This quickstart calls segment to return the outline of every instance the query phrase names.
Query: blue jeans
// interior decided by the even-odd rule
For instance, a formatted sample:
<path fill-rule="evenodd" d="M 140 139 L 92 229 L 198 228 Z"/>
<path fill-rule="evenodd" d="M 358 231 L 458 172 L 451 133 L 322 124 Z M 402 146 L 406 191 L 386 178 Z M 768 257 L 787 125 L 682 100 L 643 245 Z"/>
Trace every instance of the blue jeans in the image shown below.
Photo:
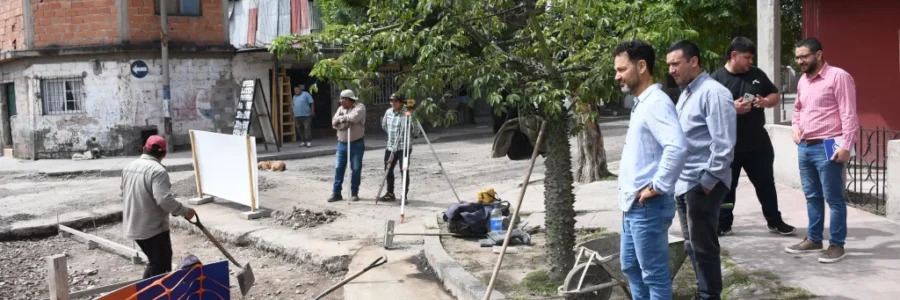
<path fill-rule="evenodd" d="M 356 141 L 350 142 L 351 178 L 351 195 L 354 196 L 358 195 L 361 178 L 362 161 L 365 149 L 364 139 L 362 138 Z M 338 142 L 336 154 L 336 161 L 335 176 L 332 195 L 340 195 L 342 190 L 342 186 L 347 165 L 347 143 L 343 142 Z"/>
<path fill-rule="evenodd" d="M 824 144 L 808 145 L 802 141 L 798 148 L 800 174 L 803 191 L 807 200 L 808 224 L 808 239 L 815 243 L 821 243 L 823 239 L 825 205 L 826 201 L 831 210 L 830 223 L 831 238 L 828 244 L 840 246 L 844 245 L 847 232 L 847 206 L 844 198 L 843 173 L 844 164 L 834 162 L 827 158 Z"/>
<path fill-rule="evenodd" d="M 669 264 L 668 230 L 671 225 L 676 212 L 676 206 L 674 197 L 670 195 L 659 195 L 646 200 L 643 208 L 637 200 L 629 210 L 623 214 L 623 225 L 620 256 L 622 269 L 629 282 L 633 299 L 672 299 L 672 282 Z"/>

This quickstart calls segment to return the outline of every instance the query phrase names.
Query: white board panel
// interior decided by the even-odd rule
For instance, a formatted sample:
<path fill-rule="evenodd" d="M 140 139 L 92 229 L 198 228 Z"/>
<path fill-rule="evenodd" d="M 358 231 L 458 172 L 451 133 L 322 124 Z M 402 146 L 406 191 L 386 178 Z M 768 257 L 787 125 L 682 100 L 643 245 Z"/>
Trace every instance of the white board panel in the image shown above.
<path fill-rule="evenodd" d="M 219 198 L 248 206 L 254 210 L 259 207 L 258 190 L 258 174 L 255 138 L 250 136 L 250 155 L 248 156 L 247 137 L 193 130 L 191 132 L 194 136 L 194 152 L 196 157 L 201 186 L 204 194 L 211 195 Z"/>

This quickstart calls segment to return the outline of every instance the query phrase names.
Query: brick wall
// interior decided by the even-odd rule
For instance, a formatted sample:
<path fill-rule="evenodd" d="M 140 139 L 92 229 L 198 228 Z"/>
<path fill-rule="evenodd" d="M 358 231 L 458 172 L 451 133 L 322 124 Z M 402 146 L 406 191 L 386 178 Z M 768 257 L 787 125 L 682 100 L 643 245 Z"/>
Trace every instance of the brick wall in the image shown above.
<path fill-rule="evenodd" d="M 117 10 L 115 0 L 33 0 L 32 4 L 34 35 L 34 44 L 35 48 L 62 46 L 97 45 L 115 44 L 119 42 L 118 35 Z"/>
<path fill-rule="evenodd" d="M 168 16 L 169 30 L 169 40 L 175 42 L 188 42 L 200 45 L 217 45 L 226 44 L 224 26 L 226 25 L 223 14 L 222 0 L 201 0 L 201 16 Z M 155 14 L 154 0 L 129 0 L 129 25 L 132 43 L 139 43 L 160 40 L 160 18 Z"/>
<path fill-rule="evenodd" d="M 24 35 L 24 21 L 22 15 L 22 1 L 10 0 L 0 1 L 0 30 L 0 52 L 4 51 L 19 50 L 23 49 L 25 46 Z"/>

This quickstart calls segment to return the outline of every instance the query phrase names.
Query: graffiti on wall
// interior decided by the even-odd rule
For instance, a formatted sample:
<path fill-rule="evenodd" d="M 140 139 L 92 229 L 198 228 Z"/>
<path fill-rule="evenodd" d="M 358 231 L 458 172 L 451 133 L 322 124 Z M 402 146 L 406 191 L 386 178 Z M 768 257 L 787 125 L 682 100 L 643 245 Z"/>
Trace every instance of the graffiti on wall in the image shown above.
<path fill-rule="evenodd" d="M 173 93 L 174 97 L 172 103 L 173 120 L 179 122 L 194 121 L 202 118 L 208 120 L 213 120 L 213 114 L 211 100 L 211 92 L 207 89 L 187 89 L 177 93 Z"/>

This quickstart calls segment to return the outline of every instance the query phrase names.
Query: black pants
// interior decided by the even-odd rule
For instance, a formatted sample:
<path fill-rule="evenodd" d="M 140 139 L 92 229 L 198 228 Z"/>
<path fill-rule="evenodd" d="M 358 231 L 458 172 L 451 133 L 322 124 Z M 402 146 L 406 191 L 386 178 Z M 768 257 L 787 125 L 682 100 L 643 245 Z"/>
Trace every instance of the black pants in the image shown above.
<path fill-rule="evenodd" d="M 726 185 L 720 182 L 710 191 L 709 195 L 705 194 L 702 187 L 698 185 L 676 199 L 676 205 L 683 235 L 685 242 L 685 249 L 691 259 L 696 275 L 698 290 L 702 299 L 719 300 L 722 289 L 722 281 L 720 248 L 717 231 L 719 209 L 723 199 L 728 192 Z"/>
<path fill-rule="evenodd" d="M 385 170 L 389 170 L 388 171 L 386 179 L 387 183 L 387 194 L 394 194 L 394 187 L 395 179 L 394 172 L 395 166 L 400 165 L 401 167 L 399 168 L 402 175 L 402 167 L 403 153 L 402 149 L 398 149 L 394 154 L 394 159 L 388 165 L 388 160 L 390 159 L 391 151 L 385 149 Z M 406 176 L 406 182 L 407 182 L 405 191 L 406 195 L 408 195 L 410 183 L 409 171 Z M 410 157 L 411 155 L 412 149 L 410 147 L 409 152 Z"/>
<path fill-rule="evenodd" d="M 148 258 L 149 262 L 144 271 L 143 275 L 143 279 L 151 278 L 158 275 L 167 273 L 171 271 L 171 267 L 173 254 L 171 240 L 169 230 L 144 240 L 136 240 L 136 242 Z"/>
<path fill-rule="evenodd" d="M 749 152 L 736 152 L 734 159 L 731 165 L 732 171 L 732 183 L 730 191 L 725 198 L 724 203 L 730 203 L 734 204 L 736 199 L 735 192 L 738 186 L 741 169 L 745 170 L 749 179 L 755 188 L 757 197 L 761 205 L 762 211 L 768 226 L 775 226 L 783 222 L 778 207 L 777 194 L 773 175 L 774 153 L 770 140 L 766 139 L 765 141 L 760 141 L 761 145 L 755 151 Z M 733 208 L 721 208 L 719 216 L 719 229 L 723 230 L 732 228 L 734 217 L 733 212 Z"/>

